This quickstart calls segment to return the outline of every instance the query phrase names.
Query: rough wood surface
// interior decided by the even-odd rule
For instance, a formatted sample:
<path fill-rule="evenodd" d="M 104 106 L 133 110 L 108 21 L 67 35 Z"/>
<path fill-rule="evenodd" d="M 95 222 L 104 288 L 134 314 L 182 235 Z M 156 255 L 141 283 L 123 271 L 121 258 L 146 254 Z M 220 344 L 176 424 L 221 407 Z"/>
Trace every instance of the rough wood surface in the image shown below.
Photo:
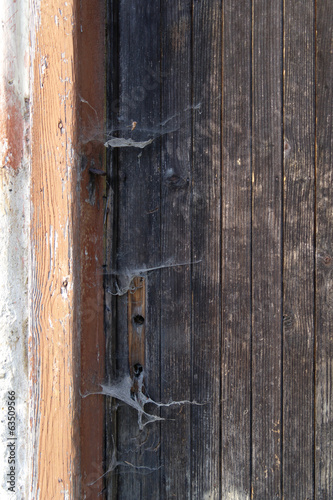
<path fill-rule="evenodd" d="M 282 284 L 281 197 L 282 173 L 281 140 L 282 72 L 281 57 L 282 15 L 280 3 L 261 0 L 253 0 L 252 63 L 252 149 L 252 326 L 252 493 L 252 498 L 281 498 L 281 326 Z"/>
<path fill-rule="evenodd" d="M 333 129 L 332 125 L 333 107 L 333 53 L 332 49 L 333 29 L 332 25 L 333 11 L 333 4 L 329 0 L 325 1 L 321 0 L 316 2 L 316 131 L 316 231 L 315 235 L 316 255 L 316 336 L 315 411 L 315 495 L 318 500 L 327 500 L 333 497 L 333 247 L 332 243 L 333 227 Z"/>
<path fill-rule="evenodd" d="M 191 287 L 192 292 L 191 327 L 191 399 L 202 405 L 191 407 L 190 421 L 191 435 L 191 498 L 208 498 L 215 500 L 221 499 L 220 485 L 221 465 L 220 441 L 221 415 L 220 397 L 221 385 L 221 189 L 221 82 L 222 2 L 218 0 L 193 3 L 193 31 L 192 38 L 193 90 L 192 139 L 193 161 L 191 180 L 191 228 L 192 250 Z"/>
<path fill-rule="evenodd" d="M 117 114 L 112 110 L 114 101 L 118 103 L 119 89 L 118 52 L 119 43 L 118 30 L 118 2 L 107 2 L 106 9 L 106 119 L 107 127 L 117 128 Z M 117 154 L 109 149 L 106 156 L 107 186 L 107 200 L 105 223 L 105 272 L 109 273 L 116 267 L 118 203 Z M 117 308 L 117 296 L 110 293 L 114 277 L 110 274 L 104 277 L 105 301 L 105 319 L 104 323 L 106 348 L 106 379 L 109 383 L 117 378 L 116 342 L 117 318 L 116 312 Z M 113 468 L 112 462 L 115 452 L 117 421 L 117 408 L 112 398 L 108 398 L 105 402 L 105 471 Z M 117 493 L 117 480 L 113 473 L 106 473 L 106 498 L 115 500 Z"/>
<path fill-rule="evenodd" d="M 156 401 L 187 400 L 200 403 L 158 408 L 149 407 L 149 411 L 166 419 L 138 429 L 137 412 L 123 404 L 110 406 L 112 421 L 107 425 L 108 459 L 115 471 L 107 476 L 109 497 L 129 500 L 138 498 L 223 499 L 328 499 L 332 497 L 332 299 L 332 215 L 331 204 L 332 164 L 332 103 L 331 4 L 327 1 L 268 2 L 264 0 L 181 2 L 177 0 L 142 4 L 122 0 L 111 2 L 110 28 L 109 116 L 113 138 L 144 142 L 153 139 L 143 150 L 131 147 L 112 150 L 109 174 L 112 200 L 107 239 L 110 278 L 107 285 L 116 296 L 108 299 L 110 310 L 106 332 L 110 355 L 109 374 L 112 380 L 130 375 L 134 380 L 136 359 L 145 371 L 145 391 Z M 145 307 L 139 304 L 144 298 L 126 290 L 130 277 L 145 275 Z M 145 327 L 144 340 L 137 338 L 131 320 L 141 309 Z M 165 266 L 145 274 L 144 268 Z"/>
<path fill-rule="evenodd" d="M 251 423 L 252 419 L 251 398 L 251 214 L 252 207 L 251 148 L 251 4 L 248 0 L 237 2 L 231 1 L 224 2 L 223 15 L 223 55 L 222 176 L 222 338 L 221 346 L 222 352 L 221 368 L 222 398 L 221 432 L 222 438 L 221 458 L 222 462 L 222 471 L 221 492 L 222 498 L 250 498 L 251 472 Z"/>
<path fill-rule="evenodd" d="M 283 414 L 282 447 L 283 493 L 286 498 L 314 498 L 313 483 L 314 419 L 313 406 L 314 402 L 313 381 L 314 315 L 314 141 L 315 124 L 314 115 L 314 9 L 313 1 L 286 1 L 284 3 L 284 43 L 283 128 L 284 132 L 283 145 L 284 156 L 283 241 L 283 331 L 282 376 Z"/>
<path fill-rule="evenodd" d="M 146 310 L 146 283 L 144 278 L 140 277 L 136 277 L 133 281 L 133 286 L 134 290 L 127 293 L 128 307 L 128 333 L 129 355 L 129 360 L 130 374 L 132 378 L 138 377 L 145 365 L 145 332 Z"/>
<path fill-rule="evenodd" d="M 31 243 L 32 247 L 31 276 L 32 332 L 30 342 L 32 397 L 31 423 L 34 436 L 33 477 L 31 488 L 31 498 L 79 498 L 79 438 L 77 421 L 79 405 L 78 382 L 79 362 L 78 327 L 78 267 L 74 253 L 78 246 L 76 221 L 78 217 L 76 193 L 77 181 L 77 115 L 76 70 L 74 58 L 76 33 L 76 20 L 75 1 L 51 1 L 47 5 L 43 4 L 36 11 L 36 31 L 33 35 L 34 48 L 33 59 L 33 119 L 31 153 Z"/>
<path fill-rule="evenodd" d="M 161 179 L 161 255 L 162 262 L 170 261 L 176 263 L 191 262 L 190 194 L 191 190 L 191 123 L 188 110 L 191 104 L 191 1 L 176 1 L 169 3 L 162 3 L 161 18 L 161 69 L 162 73 L 161 94 L 162 121 L 170 118 L 170 132 L 162 136 Z M 190 272 L 189 265 L 178 268 L 161 270 L 161 308 L 160 312 L 161 330 L 161 401 L 191 399 L 191 305 Z M 190 466 L 192 458 L 191 445 L 190 408 L 182 405 L 175 408 L 166 408 L 160 413 L 166 420 L 161 423 L 161 444 L 160 448 L 161 482 L 161 498 L 190 498 L 191 483 Z"/>
<path fill-rule="evenodd" d="M 104 74 L 104 58 L 105 44 L 104 33 L 101 29 L 105 15 L 103 3 L 98 0 L 80 3 L 77 20 L 79 27 L 77 38 L 78 90 L 80 126 L 79 132 L 80 150 L 80 213 L 79 221 L 80 235 L 79 251 L 75 257 L 80 263 L 80 334 L 81 346 L 80 359 L 81 381 L 81 394 L 96 390 L 105 377 L 105 353 L 103 280 L 102 269 L 104 253 L 104 216 L 106 208 L 105 189 L 105 177 L 97 174 L 104 171 L 105 151 L 103 143 L 103 132 L 105 97 L 105 80 L 99 76 Z M 93 395 L 81 400 L 80 432 L 81 495 L 88 500 L 95 498 L 103 492 L 104 482 L 102 477 L 104 470 L 104 409 L 105 397 Z"/>
<path fill-rule="evenodd" d="M 143 142 L 153 138 L 153 142 L 143 149 L 131 147 L 112 152 L 112 166 L 110 170 L 110 184 L 116 201 L 115 212 L 109 215 L 117 222 L 113 229 L 114 247 L 109 255 L 107 265 L 118 274 L 111 276 L 110 289 L 114 292 L 113 284 L 116 279 L 121 289 L 142 270 L 160 265 L 160 144 L 157 137 L 160 131 L 160 22 L 158 2 L 135 2 L 121 0 L 112 6 L 112 36 L 109 49 L 112 64 L 118 74 L 111 76 L 113 90 L 109 107 L 109 137 L 116 136 L 138 142 Z M 120 403 L 118 410 L 114 413 L 113 420 L 108 423 L 110 453 L 107 457 L 106 469 L 112 468 L 114 456 L 119 464 L 114 473 L 108 474 L 108 494 L 121 498 L 159 498 L 160 476 L 158 447 L 159 441 L 159 423 L 150 424 L 140 432 L 138 428 L 138 414 L 134 409 Z M 160 344 L 159 313 L 159 271 L 145 275 L 146 294 L 149 298 L 144 316 L 146 356 L 142 356 L 143 342 L 133 344 L 130 321 L 128 300 L 132 304 L 131 292 L 116 296 L 112 302 L 113 340 L 109 340 L 115 361 L 109 373 L 109 380 L 130 375 L 134 377 L 135 368 L 129 364 L 136 359 L 140 359 L 149 395 L 159 401 L 159 348 Z"/>

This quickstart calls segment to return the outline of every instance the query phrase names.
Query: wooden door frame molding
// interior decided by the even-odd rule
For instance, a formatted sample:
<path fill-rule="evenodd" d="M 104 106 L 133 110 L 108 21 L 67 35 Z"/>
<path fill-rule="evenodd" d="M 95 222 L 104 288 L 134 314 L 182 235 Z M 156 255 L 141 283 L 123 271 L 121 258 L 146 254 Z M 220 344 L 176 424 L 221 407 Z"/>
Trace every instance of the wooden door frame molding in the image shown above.
<path fill-rule="evenodd" d="M 51 0 L 47 2 L 33 2 L 34 17 L 31 32 L 32 58 L 32 87 L 33 109 L 31 131 L 31 331 L 30 342 L 31 420 L 34 452 L 31 498 L 94 498 L 103 489 L 100 477 L 103 473 L 103 438 L 104 404 L 102 397 L 94 396 L 81 400 L 80 394 L 101 380 L 104 375 L 103 288 L 100 270 L 103 263 L 103 212 L 104 177 L 94 176 L 88 168 L 94 165 L 103 166 L 103 143 L 91 141 L 92 136 L 83 141 L 81 131 L 88 128 L 95 120 L 94 127 L 102 128 L 104 120 L 104 31 L 100 28 L 105 24 L 103 3 L 97 1 L 81 2 L 77 0 Z"/>

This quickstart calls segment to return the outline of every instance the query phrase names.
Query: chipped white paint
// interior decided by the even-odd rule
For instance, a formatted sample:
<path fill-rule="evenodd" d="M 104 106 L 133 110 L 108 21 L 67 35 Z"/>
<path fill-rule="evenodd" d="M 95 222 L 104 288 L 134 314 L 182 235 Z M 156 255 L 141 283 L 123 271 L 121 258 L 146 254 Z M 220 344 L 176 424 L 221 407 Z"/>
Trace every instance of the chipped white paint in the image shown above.
<path fill-rule="evenodd" d="M 70 500 L 70 498 L 69 491 L 67 490 L 61 490 L 61 494 L 64 495 L 63 498 L 63 500 Z"/>
<path fill-rule="evenodd" d="M 0 154 L 1 161 L 0 176 L 0 290 L 0 404 L 0 457 L 1 461 L 0 492 L 1 499 L 22 498 L 28 499 L 31 473 L 31 445 L 29 427 L 28 339 L 29 333 L 28 283 L 29 237 L 30 209 L 29 172 L 30 168 L 28 147 L 30 126 L 29 119 L 30 96 L 29 77 L 29 0 L 2 0 L 0 15 Z M 16 426 L 15 433 L 15 463 L 11 464 L 15 467 L 15 494 L 8 491 L 7 475 L 10 471 L 8 461 L 8 391 L 15 391 Z"/>

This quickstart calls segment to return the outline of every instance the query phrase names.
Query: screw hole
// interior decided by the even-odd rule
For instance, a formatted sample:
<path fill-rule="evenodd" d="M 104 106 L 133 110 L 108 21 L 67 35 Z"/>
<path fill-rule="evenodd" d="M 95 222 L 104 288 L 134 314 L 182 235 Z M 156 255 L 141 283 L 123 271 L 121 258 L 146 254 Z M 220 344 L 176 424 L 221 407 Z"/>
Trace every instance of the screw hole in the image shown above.
<path fill-rule="evenodd" d="M 133 372 L 136 377 L 139 377 L 143 370 L 143 368 L 141 364 L 140 363 L 136 363 L 133 367 Z"/>
<path fill-rule="evenodd" d="M 145 321 L 143 316 L 139 315 L 135 315 L 137 316 L 134 316 L 133 320 L 135 324 L 139 325 L 143 325 L 144 321 Z"/>

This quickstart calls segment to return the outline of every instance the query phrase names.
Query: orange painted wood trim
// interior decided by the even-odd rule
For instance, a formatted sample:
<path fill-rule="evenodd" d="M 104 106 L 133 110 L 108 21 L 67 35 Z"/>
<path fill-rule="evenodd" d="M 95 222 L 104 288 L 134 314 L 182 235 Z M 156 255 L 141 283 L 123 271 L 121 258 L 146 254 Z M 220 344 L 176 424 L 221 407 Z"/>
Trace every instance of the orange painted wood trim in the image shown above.
<path fill-rule="evenodd" d="M 105 43 L 104 36 L 105 6 L 97 0 L 86 2 L 52 0 L 47 3 L 42 1 L 36 16 L 36 31 L 32 37 L 33 99 L 31 150 L 32 165 L 31 176 L 31 235 L 32 251 L 31 270 L 32 331 L 30 342 L 32 420 L 34 450 L 31 498 L 95 498 L 103 489 L 104 443 L 104 400 L 102 396 L 92 396 L 82 400 L 79 394 L 89 391 L 103 381 L 105 368 L 104 305 L 102 266 L 104 255 L 103 225 L 105 198 L 105 178 L 91 173 L 91 167 L 102 169 L 104 164 L 104 146 L 100 136 L 104 121 L 104 65 Z"/>
<path fill-rule="evenodd" d="M 78 103 L 76 62 L 77 16 L 75 0 L 50 0 L 41 2 L 35 14 L 35 32 L 31 33 L 32 41 L 33 98 L 31 148 L 31 243 L 32 247 L 31 276 L 32 326 L 30 344 L 30 354 L 32 385 L 32 426 L 34 447 L 31 499 L 80 498 L 79 436 L 78 419 L 80 402 L 79 389 L 79 341 L 78 318 L 79 262 L 77 258 L 79 227 L 77 190 L 78 182 L 78 122 L 77 117 Z"/>

